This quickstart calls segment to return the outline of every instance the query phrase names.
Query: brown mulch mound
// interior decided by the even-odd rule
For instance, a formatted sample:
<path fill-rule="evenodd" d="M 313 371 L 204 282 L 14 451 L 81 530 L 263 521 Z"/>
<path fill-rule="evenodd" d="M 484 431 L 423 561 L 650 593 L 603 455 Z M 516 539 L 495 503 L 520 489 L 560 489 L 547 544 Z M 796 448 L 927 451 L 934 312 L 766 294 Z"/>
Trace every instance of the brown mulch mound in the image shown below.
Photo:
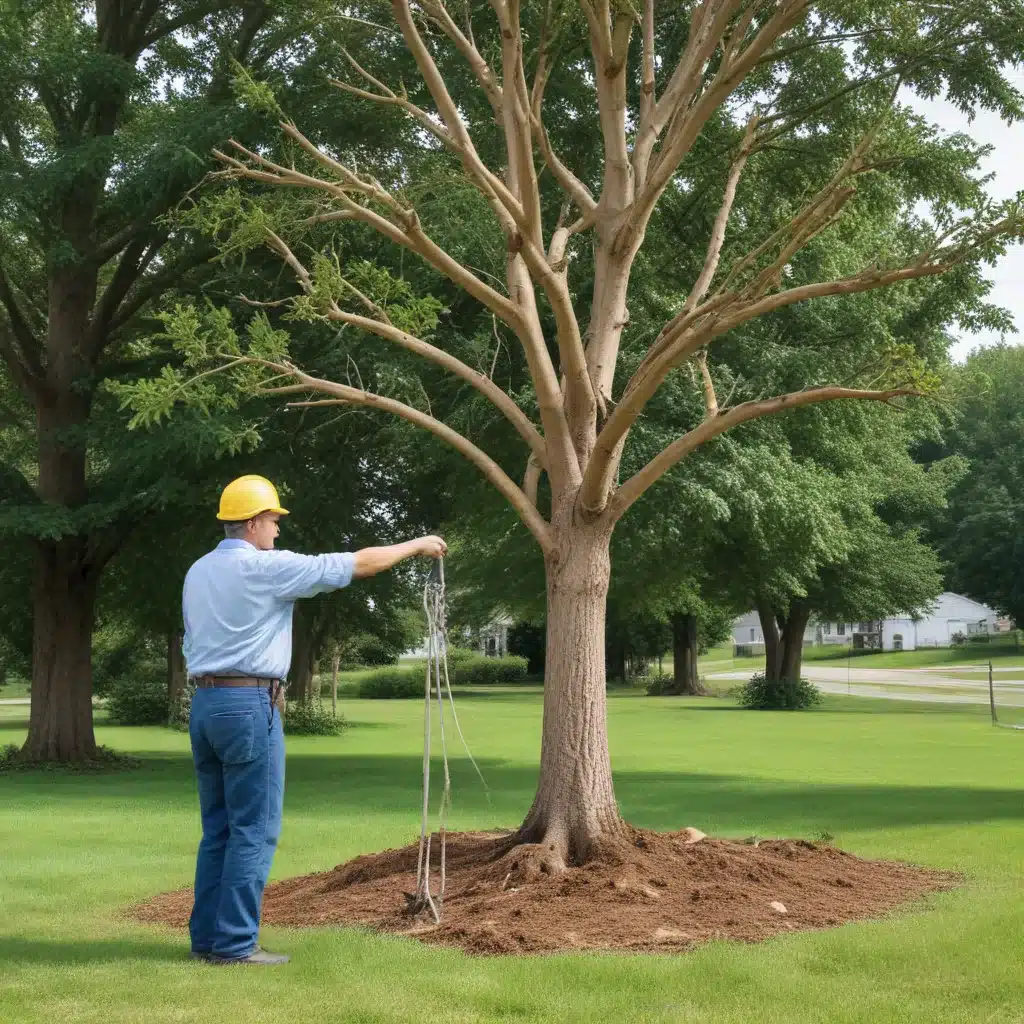
<path fill-rule="evenodd" d="M 927 893 L 955 887 L 960 876 L 897 862 L 864 860 L 833 847 L 800 840 L 764 840 L 754 844 L 704 838 L 692 843 L 693 830 L 667 834 L 633 829 L 596 859 L 558 874 L 545 874 L 542 848 L 529 845 L 510 846 L 507 837 L 488 833 L 451 833 L 447 840 L 447 883 L 441 925 L 409 913 L 406 895 L 414 892 L 417 845 L 358 857 L 329 871 L 284 880 L 266 888 L 262 922 L 282 926 L 360 926 L 457 947 L 474 954 L 548 953 L 562 950 L 607 949 L 642 951 L 674 951 L 713 939 L 755 941 L 789 931 L 824 928 L 884 914 Z M 185 926 L 191 907 L 191 889 L 162 894 L 132 910 L 133 917 L 145 921 Z M 436 835 L 431 879 L 435 890 L 438 882 Z"/>

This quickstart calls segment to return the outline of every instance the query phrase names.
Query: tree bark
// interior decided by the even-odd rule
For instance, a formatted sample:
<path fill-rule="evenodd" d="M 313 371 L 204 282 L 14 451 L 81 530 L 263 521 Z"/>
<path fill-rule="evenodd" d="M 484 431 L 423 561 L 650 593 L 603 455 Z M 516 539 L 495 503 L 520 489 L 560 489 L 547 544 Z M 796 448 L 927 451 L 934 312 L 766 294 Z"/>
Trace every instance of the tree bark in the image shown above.
<path fill-rule="evenodd" d="M 770 681 L 776 681 L 781 678 L 782 660 L 782 644 L 774 610 L 767 601 L 759 600 L 757 604 L 757 610 L 763 633 L 765 646 L 765 678 Z"/>
<path fill-rule="evenodd" d="M 58 540 L 40 540 L 38 544 L 33 603 L 33 652 L 30 727 L 24 750 L 30 758 L 74 762 L 92 757 L 96 750 L 92 716 L 92 681 L 91 648 L 96 592 L 103 560 L 97 557 L 87 536 L 70 534 Z M 45 503 L 74 512 L 87 502 L 86 470 L 87 456 L 83 432 L 89 417 L 91 397 L 83 382 L 85 370 L 71 337 L 82 338 L 88 321 L 89 283 L 71 281 L 61 302 L 60 288 L 52 282 L 47 343 L 48 358 L 46 391 L 39 399 L 36 410 L 38 449 L 38 494 Z"/>
<path fill-rule="evenodd" d="M 795 599 L 791 601 L 789 612 L 784 621 L 782 632 L 780 671 L 780 678 L 790 680 L 800 679 L 802 669 L 803 636 L 810 616 L 810 609 L 803 601 Z"/>
<path fill-rule="evenodd" d="M 183 633 L 179 630 L 168 633 L 167 661 L 168 683 L 168 714 L 169 720 L 173 720 L 175 708 L 178 700 L 185 689 L 187 678 L 187 670 L 182 650 Z"/>
<path fill-rule="evenodd" d="M 689 695 L 699 695 L 704 692 L 699 681 L 697 661 L 698 654 L 697 621 L 696 615 L 689 613 L 675 613 L 671 617 L 674 665 L 673 693 Z"/>
<path fill-rule="evenodd" d="M 615 638 L 607 645 L 608 655 L 607 678 L 624 681 L 627 677 L 627 662 L 625 641 L 620 638 Z"/>
<path fill-rule="evenodd" d="M 547 559 L 547 649 L 540 775 L 536 797 L 518 835 L 524 841 L 543 844 L 548 868 L 556 871 L 567 863 L 580 863 L 595 855 L 601 844 L 623 830 L 614 795 L 606 729 L 605 611 L 610 571 L 609 548 L 610 531 L 576 523 L 560 533 L 555 554 Z"/>
<path fill-rule="evenodd" d="M 314 659 L 313 633 L 312 624 L 309 620 L 308 613 L 297 606 L 293 617 L 292 654 L 288 688 L 290 697 L 295 700 L 304 703 L 311 697 Z"/>
<path fill-rule="evenodd" d="M 337 714 L 337 695 L 340 655 L 336 646 L 332 659 L 332 713 L 336 718 Z"/>
<path fill-rule="evenodd" d="M 91 645 L 98 574 L 87 564 L 85 540 L 78 537 L 67 537 L 58 542 L 41 542 L 38 554 L 34 598 L 34 631 L 30 719 L 29 732 L 23 750 L 31 759 L 68 762 L 83 761 L 96 755 L 96 745 L 93 727 Z"/>

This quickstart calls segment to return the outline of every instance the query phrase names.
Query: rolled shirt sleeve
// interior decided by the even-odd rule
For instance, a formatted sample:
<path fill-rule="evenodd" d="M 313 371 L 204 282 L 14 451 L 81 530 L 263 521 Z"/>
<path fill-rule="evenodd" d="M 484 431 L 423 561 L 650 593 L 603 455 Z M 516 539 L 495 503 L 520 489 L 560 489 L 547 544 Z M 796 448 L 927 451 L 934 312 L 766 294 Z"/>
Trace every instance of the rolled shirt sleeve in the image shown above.
<path fill-rule="evenodd" d="M 273 595 L 282 600 L 291 601 L 306 598 L 348 586 L 352 581 L 355 565 L 355 555 L 351 553 L 332 553 L 316 555 L 304 555 L 284 550 L 264 553 L 263 568 L 265 584 Z"/>

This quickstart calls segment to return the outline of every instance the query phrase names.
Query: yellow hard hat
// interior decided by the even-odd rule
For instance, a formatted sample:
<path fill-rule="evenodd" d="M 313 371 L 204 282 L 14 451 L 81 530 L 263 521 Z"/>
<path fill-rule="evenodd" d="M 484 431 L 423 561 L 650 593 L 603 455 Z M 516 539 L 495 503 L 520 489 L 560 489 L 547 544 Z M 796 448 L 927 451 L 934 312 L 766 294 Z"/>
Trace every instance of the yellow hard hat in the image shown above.
<path fill-rule="evenodd" d="M 217 519 L 223 521 L 246 521 L 264 512 L 272 512 L 282 515 L 287 515 L 288 511 L 280 506 L 280 500 L 275 486 L 267 479 L 259 475 L 245 475 L 234 480 L 225 487 L 221 495 Z"/>

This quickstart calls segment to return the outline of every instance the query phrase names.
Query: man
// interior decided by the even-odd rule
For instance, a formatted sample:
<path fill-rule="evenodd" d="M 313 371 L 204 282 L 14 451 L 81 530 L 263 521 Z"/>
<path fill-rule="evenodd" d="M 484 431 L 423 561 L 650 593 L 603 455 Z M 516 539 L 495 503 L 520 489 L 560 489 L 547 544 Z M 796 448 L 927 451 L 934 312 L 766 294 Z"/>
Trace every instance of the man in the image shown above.
<path fill-rule="evenodd" d="M 251 474 L 236 479 L 223 490 L 217 518 L 225 524 L 226 539 L 189 569 L 183 589 L 184 653 L 189 673 L 197 685 L 191 707 L 190 734 L 199 792 L 203 834 L 198 851 L 190 929 L 192 957 L 218 964 L 278 965 L 288 963 L 288 957 L 264 951 L 256 944 L 262 899 L 280 829 L 284 780 L 284 739 L 279 709 L 283 707 L 282 686 L 290 665 L 293 601 L 346 586 L 353 580 L 377 574 L 412 556 L 443 557 L 447 548 L 442 538 L 430 536 L 387 547 L 367 548 L 357 552 L 308 556 L 274 549 L 281 516 L 287 515 L 270 480 Z"/>

